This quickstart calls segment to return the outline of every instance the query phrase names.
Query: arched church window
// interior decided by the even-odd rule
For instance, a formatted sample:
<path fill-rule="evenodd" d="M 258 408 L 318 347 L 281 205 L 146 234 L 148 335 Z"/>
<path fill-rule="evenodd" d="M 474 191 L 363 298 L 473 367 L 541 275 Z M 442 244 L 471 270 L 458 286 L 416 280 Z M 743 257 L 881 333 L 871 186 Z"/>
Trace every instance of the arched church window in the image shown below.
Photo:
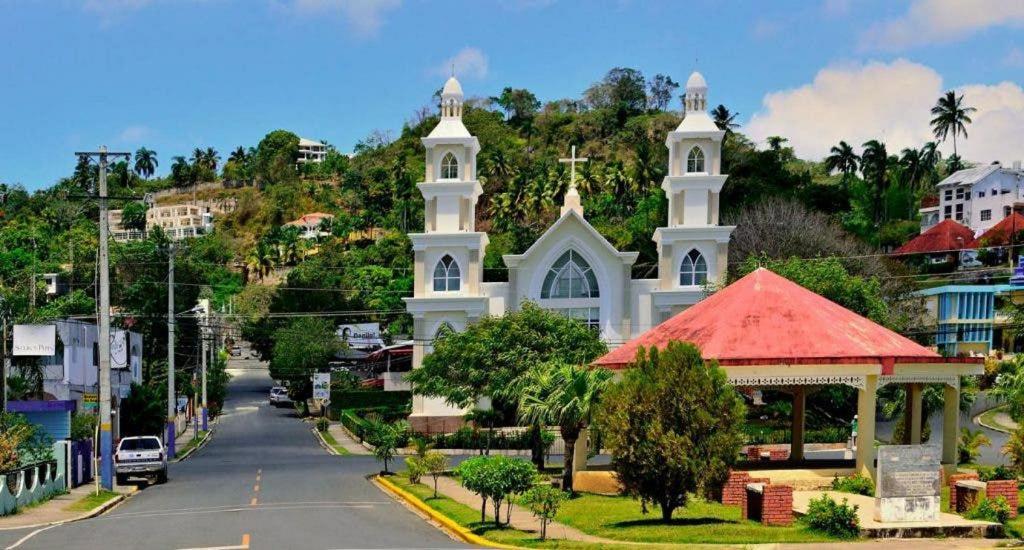
<path fill-rule="evenodd" d="M 705 172 L 705 157 L 702 149 L 695 145 L 689 152 L 687 158 L 687 173 Z"/>
<path fill-rule="evenodd" d="M 691 249 L 683 259 L 680 270 L 680 286 L 692 286 L 704 284 L 707 280 L 708 270 L 705 258 L 695 249 Z"/>
<path fill-rule="evenodd" d="M 442 158 L 441 167 L 441 179 L 458 179 L 458 161 L 453 153 L 449 152 Z"/>
<path fill-rule="evenodd" d="M 595 274 L 585 259 L 573 250 L 569 250 L 555 261 L 544 280 L 541 292 L 541 299 L 580 298 L 599 298 L 599 289 Z"/>
<path fill-rule="evenodd" d="M 435 292 L 454 292 L 460 290 L 461 276 L 460 270 L 458 264 L 451 256 L 446 254 L 435 266 L 433 277 L 433 287 Z"/>
<path fill-rule="evenodd" d="M 437 340 L 455 332 L 455 331 L 451 324 L 447 322 L 443 322 L 437 329 L 435 333 L 434 339 Z"/>

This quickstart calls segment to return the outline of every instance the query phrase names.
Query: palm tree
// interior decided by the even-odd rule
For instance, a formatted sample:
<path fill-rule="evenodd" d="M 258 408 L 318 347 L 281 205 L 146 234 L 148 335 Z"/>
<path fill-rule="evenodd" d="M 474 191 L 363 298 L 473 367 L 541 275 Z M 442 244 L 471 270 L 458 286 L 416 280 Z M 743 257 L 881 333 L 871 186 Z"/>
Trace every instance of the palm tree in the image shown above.
<path fill-rule="evenodd" d="M 991 446 L 991 441 L 981 429 L 973 431 L 966 427 L 962 427 L 958 449 L 958 462 L 962 464 L 967 463 L 974 463 L 980 454 L 980 448 L 983 446 Z"/>
<path fill-rule="evenodd" d="M 840 141 L 838 145 L 832 147 L 829 155 L 825 158 L 824 163 L 826 170 L 831 174 L 837 171 L 843 173 L 843 181 L 846 182 L 850 176 L 857 171 L 861 159 L 855 152 L 851 145 L 844 141 Z"/>
<path fill-rule="evenodd" d="M 205 159 L 206 152 L 202 149 L 197 147 L 193 150 L 191 158 L 189 159 L 190 163 L 194 166 L 206 166 L 206 157 Z"/>
<path fill-rule="evenodd" d="M 140 147 L 135 154 L 135 158 L 134 171 L 139 175 L 147 179 L 152 176 L 155 172 L 156 167 L 158 167 L 157 153 L 144 147 Z"/>
<path fill-rule="evenodd" d="M 784 143 L 788 142 L 788 139 L 780 136 L 769 136 L 767 139 L 768 144 L 770 149 L 775 152 L 781 152 Z"/>
<path fill-rule="evenodd" d="M 732 113 L 728 108 L 721 104 L 714 109 L 710 113 L 717 127 L 722 131 L 726 132 L 726 136 L 731 135 L 735 129 L 739 128 L 740 126 L 735 120 L 739 113 Z"/>
<path fill-rule="evenodd" d="M 171 176 L 177 186 L 182 186 L 190 181 L 191 177 L 191 168 L 187 160 L 182 156 L 176 156 L 172 157 Z"/>
<path fill-rule="evenodd" d="M 215 173 L 220 159 L 218 152 L 212 147 L 208 147 L 203 153 L 203 157 L 206 165 L 209 169 Z"/>
<path fill-rule="evenodd" d="M 239 164 L 243 164 L 247 159 L 247 154 L 245 148 L 239 145 L 229 156 L 229 162 L 234 162 Z"/>
<path fill-rule="evenodd" d="M 573 487 L 573 459 L 576 443 L 582 431 L 590 424 L 599 404 L 603 391 L 608 385 L 612 377 L 611 372 L 600 368 L 595 369 L 563 363 L 553 363 L 536 367 L 542 369 L 551 369 L 550 377 L 540 376 L 535 379 L 540 383 L 525 388 L 519 402 L 519 415 L 521 420 L 534 424 L 542 425 L 551 424 L 558 425 L 565 445 L 565 453 L 562 488 L 572 493 Z"/>
<path fill-rule="evenodd" d="M 1011 465 L 1018 474 L 1024 473 L 1024 427 L 1021 427 L 1011 433 L 1005 444 L 1000 452 L 1008 457 Z"/>
<path fill-rule="evenodd" d="M 888 186 L 888 155 L 884 144 L 876 140 L 870 140 L 863 144 L 864 149 L 861 155 L 861 170 L 866 181 L 871 185 L 874 195 L 875 211 L 874 215 L 876 224 L 880 221 L 882 212 L 882 198 Z"/>
<path fill-rule="evenodd" d="M 966 126 L 972 122 L 970 115 L 977 109 L 962 105 L 964 95 L 957 96 L 953 90 L 948 90 L 945 95 L 941 96 L 932 108 L 930 113 L 935 116 L 930 123 L 936 138 L 944 142 L 951 133 L 953 138 L 954 156 L 958 156 L 957 149 L 957 135 L 962 134 L 964 138 L 968 137 Z"/>

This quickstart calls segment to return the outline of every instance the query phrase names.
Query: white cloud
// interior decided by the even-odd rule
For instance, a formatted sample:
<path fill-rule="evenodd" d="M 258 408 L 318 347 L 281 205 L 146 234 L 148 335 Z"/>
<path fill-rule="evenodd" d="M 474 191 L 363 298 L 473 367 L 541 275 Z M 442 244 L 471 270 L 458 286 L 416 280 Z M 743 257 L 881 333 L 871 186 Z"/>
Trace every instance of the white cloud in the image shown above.
<path fill-rule="evenodd" d="M 401 0 L 290 0 L 291 10 L 300 15 L 315 15 L 324 13 L 339 12 L 346 18 L 352 31 L 362 37 L 374 36 L 382 25 L 385 14 L 398 8 L 401 4 Z"/>
<path fill-rule="evenodd" d="M 1014 47 L 1005 56 L 1002 61 L 1005 66 L 1016 68 L 1024 68 L 1024 50 Z"/>
<path fill-rule="evenodd" d="M 763 108 L 753 115 L 744 131 L 753 139 L 763 144 L 770 135 L 786 136 L 800 157 L 817 160 L 827 155 L 830 148 L 842 139 L 858 148 L 866 140 L 877 139 L 885 142 L 889 151 L 895 152 L 905 147 L 918 147 L 934 138 L 930 126 L 930 109 L 945 90 L 941 76 L 929 67 L 902 59 L 888 63 L 875 62 L 864 65 L 841 65 L 822 69 L 808 85 L 767 94 L 763 100 Z M 1024 157 L 1024 147 L 1020 139 L 1020 128 L 1024 127 L 1024 90 L 1015 83 L 1006 82 L 995 85 L 971 84 L 956 89 L 965 95 L 965 104 L 978 108 L 968 129 L 969 139 L 958 141 L 959 152 L 966 160 L 982 163 L 998 160 L 1007 163 Z M 951 141 L 941 146 L 946 155 L 952 152 Z"/>
<path fill-rule="evenodd" d="M 142 140 L 147 139 L 153 135 L 152 129 L 144 125 L 133 125 L 122 130 L 117 139 L 122 142 L 138 142 Z"/>
<path fill-rule="evenodd" d="M 1024 26 L 1024 2 L 1017 0 L 915 0 L 906 13 L 896 18 L 883 21 L 870 26 L 861 36 L 861 48 L 865 50 L 895 51 L 918 46 L 955 41 L 987 28 L 997 26 Z"/>
<path fill-rule="evenodd" d="M 433 71 L 437 74 L 446 77 L 451 75 L 453 67 L 456 76 L 460 78 L 469 77 L 481 79 L 486 77 L 489 69 L 487 56 L 478 48 L 474 47 L 466 47 L 444 62 Z"/>

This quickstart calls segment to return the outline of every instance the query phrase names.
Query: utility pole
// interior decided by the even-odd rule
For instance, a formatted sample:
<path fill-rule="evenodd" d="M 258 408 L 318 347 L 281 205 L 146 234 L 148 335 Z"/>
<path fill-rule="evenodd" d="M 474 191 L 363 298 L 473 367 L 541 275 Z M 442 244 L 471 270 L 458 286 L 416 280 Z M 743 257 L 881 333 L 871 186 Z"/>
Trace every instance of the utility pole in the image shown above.
<path fill-rule="evenodd" d="M 2 384 L 2 408 L 0 408 L 0 412 L 4 412 L 7 410 L 8 396 L 8 378 L 11 365 L 11 361 L 8 348 L 8 328 L 9 324 L 6 309 L 6 304 L 0 297 L 0 304 L 4 305 L 0 311 L 0 318 L 2 318 L 2 338 L 3 342 L 2 346 L 3 350 L 3 354 L 2 371 L 0 371 L 0 376 Z"/>
<path fill-rule="evenodd" d="M 97 152 L 78 152 L 78 156 L 97 156 L 99 160 L 98 190 L 99 212 L 99 316 L 98 342 L 99 364 L 99 413 L 100 449 L 101 461 L 100 466 L 101 484 L 104 489 L 113 490 L 113 464 L 112 460 L 113 450 L 111 414 L 110 359 L 110 317 L 108 219 L 107 211 L 108 203 L 106 175 L 109 157 L 119 157 L 130 158 L 130 153 L 110 153 L 105 146 L 101 146 Z"/>
<path fill-rule="evenodd" d="M 174 302 L 174 270 L 175 248 L 172 241 L 169 246 L 168 285 L 168 368 L 167 391 L 168 409 L 166 443 L 168 459 L 175 457 L 176 417 L 177 413 L 175 389 L 175 323 L 176 325 Z"/>
<path fill-rule="evenodd" d="M 201 342 L 201 370 L 202 398 L 201 413 L 202 431 L 208 431 L 208 425 L 207 379 L 208 331 L 209 307 L 209 300 L 201 300 L 202 312 L 202 316 L 200 328 Z"/>

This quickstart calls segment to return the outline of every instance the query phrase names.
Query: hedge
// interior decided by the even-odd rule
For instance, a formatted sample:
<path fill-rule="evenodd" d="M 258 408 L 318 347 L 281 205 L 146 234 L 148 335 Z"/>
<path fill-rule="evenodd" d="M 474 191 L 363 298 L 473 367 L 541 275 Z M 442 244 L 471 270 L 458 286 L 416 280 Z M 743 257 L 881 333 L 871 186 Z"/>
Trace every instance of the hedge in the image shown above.
<path fill-rule="evenodd" d="M 841 443 L 847 441 L 851 434 L 851 426 L 836 426 L 813 430 L 806 430 L 804 439 L 804 443 Z M 781 428 L 768 431 L 758 431 L 747 434 L 747 444 L 779 444 L 791 442 L 791 430 Z"/>
<path fill-rule="evenodd" d="M 330 405 L 333 415 L 337 416 L 338 412 L 344 409 L 364 409 L 378 407 L 411 408 L 412 394 L 408 391 L 357 390 L 349 390 L 347 391 L 332 391 Z"/>

